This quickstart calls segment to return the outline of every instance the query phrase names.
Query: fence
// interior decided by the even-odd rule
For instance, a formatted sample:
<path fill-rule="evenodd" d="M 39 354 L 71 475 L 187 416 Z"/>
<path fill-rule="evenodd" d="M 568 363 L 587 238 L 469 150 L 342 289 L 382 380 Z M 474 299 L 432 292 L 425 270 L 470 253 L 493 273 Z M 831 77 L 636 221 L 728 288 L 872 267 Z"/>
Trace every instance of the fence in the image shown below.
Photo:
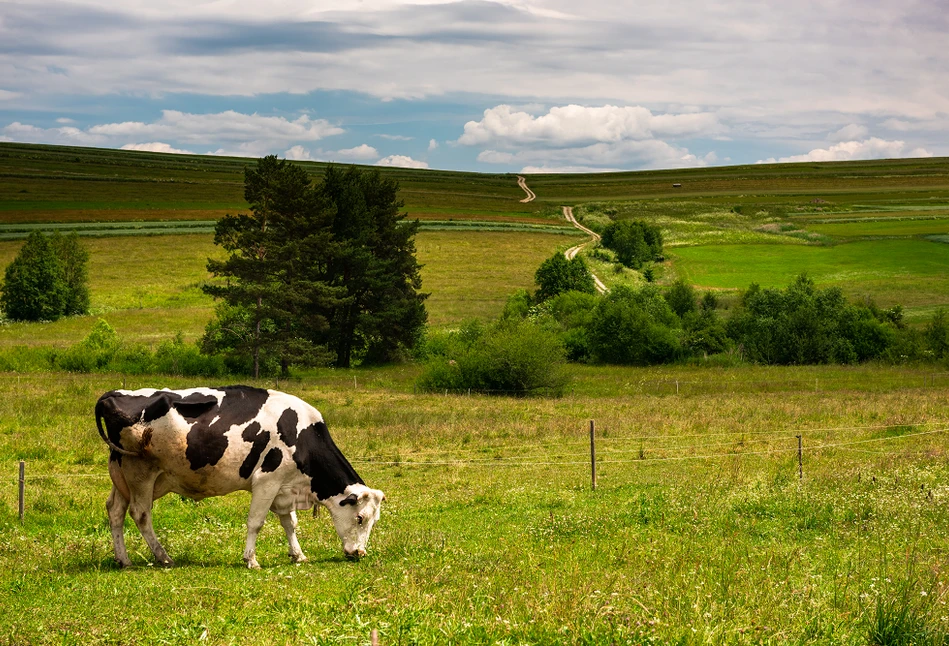
<path fill-rule="evenodd" d="M 596 435 L 595 420 L 589 420 L 589 439 L 546 442 L 413 451 L 413 456 L 431 455 L 438 459 L 382 459 L 374 457 L 357 457 L 350 460 L 354 465 L 368 466 L 493 468 L 498 467 L 564 467 L 589 465 L 591 489 L 597 489 L 597 466 L 602 465 L 627 465 L 758 456 L 797 454 L 796 466 L 799 479 L 804 478 L 804 456 L 831 449 L 839 449 L 886 456 L 891 451 L 874 451 L 859 447 L 940 434 L 949 432 L 949 420 L 931 420 L 899 425 L 875 425 L 756 431 L 741 431 L 675 435 Z M 26 461 L 18 462 L 18 507 L 20 522 L 25 519 L 26 483 L 57 479 L 89 478 L 108 479 L 108 473 L 45 473 L 33 475 L 27 473 Z M 829 433 L 841 434 L 890 430 L 889 435 L 851 440 L 805 444 L 805 437 Z M 682 440 L 701 438 L 720 438 L 739 436 L 737 441 L 681 444 Z M 473 454 L 498 453 L 515 450 L 518 456 L 461 457 Z M 638 448 L 621 448 L 638 441 Z M 536 453 L 552 447 L 557 450 Z M 692 450 L 690 455 L 678 454 Z M 755 443 L 767 446 L 756 448 Z M 619 443 L 620 448 L 609 445 Z"/>

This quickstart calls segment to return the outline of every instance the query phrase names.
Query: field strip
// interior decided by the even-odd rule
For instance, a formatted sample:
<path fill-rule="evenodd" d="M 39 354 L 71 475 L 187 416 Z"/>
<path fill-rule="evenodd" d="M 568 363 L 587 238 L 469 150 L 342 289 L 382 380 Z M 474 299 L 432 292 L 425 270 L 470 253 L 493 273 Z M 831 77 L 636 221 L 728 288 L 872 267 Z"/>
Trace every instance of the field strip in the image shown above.
<path fill-rule="evenodd" d="M 521 203 L 528 203 L 534 200 L 536 196 L 530 188 L 526 185 L 526 179 L 522 176 L 517 176 L 517 181 L 519 186 L 526 192 L 527 196 L 526 198 L 520 200 Z"/>
<path fill-rule="evenodd" d="M 568 222 L 578 229 L 591 236 L 591 240 L 576 246 L 572 247 L 565 252 L 565 256 L 568 260 L 572 260 L 582 248 L 589 244 L 600 240 L 601 236 L 578 222 L 573 215 L 572 207 L 566 206 L 562 206 L 563 213 Z M 608 289 L 596 275 L 591 273 L 596 289 L 600 294 L 604 294 L 609 291 Z"/>

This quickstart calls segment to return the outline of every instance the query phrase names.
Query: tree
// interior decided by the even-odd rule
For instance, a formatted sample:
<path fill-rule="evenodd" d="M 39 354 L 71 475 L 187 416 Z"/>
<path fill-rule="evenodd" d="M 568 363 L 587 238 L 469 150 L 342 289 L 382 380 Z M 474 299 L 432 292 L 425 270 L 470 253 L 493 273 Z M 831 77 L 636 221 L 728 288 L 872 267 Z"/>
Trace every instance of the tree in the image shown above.
<path fill-rule="evenodd" d="M 203 291 L 223 301 L 202 340 L 203 350 L 249 358 L 253 377 L 259 377 L 262 362 L 276 362 L 285 374 L 290 364 L 311 365 L 327 361 L 329 354 L 313 336 L 329 327 L 327 312 L 341 299 L 343 290 L 331 287 L 324 278 L 326 263 L 322 251 L 331 245 L 328 205 L 312 184 L 305 170 L 273 156 L 260 159 L 255 168 L 245 168 L 245 198 L 251 208 L 251 214 L 225 215 L 215 227 L 215 242 L 231 254 L 223 261 L 209 259 L 207 267 L 211 274 L 226 281 L 205 286 Z"/>
<path fill-rule="evenodd" d="M 34 231 L 29 236 L 16 257 L 6 269 L 0 303 L 7 317 L 14 320 L 31 321 L 53 321 L 61 317 L 65 312 L 65 305 L 69 291 L 63 266 L 50 239 L 39 231 Z"/>
<path fill-rule="evenodd" d="M 693 287 L 681 279 L 677 279 L 665 292 L 664 297 L 672 309 L 680 318 L 684 318 L 687 314 L 696 310 L 697 295 Z"/>
<path fill-rule="evenodd" d="M 88 279 L 87 264 L 89 255 L 85 248 L 80 244 L 78 234 L 74 233 L 64 236 L 57 232 L 52 236 L 51 243 L 54 250 L 61 263 L 66 289 L 63 302 L 63 314 L 67 316 L 72 315 L 83 315 L 89 313 L 90 295 L 88 287 Z"/>
<path fill-rule="evenodd" d="M 419 292 L 421 287 L 420 266 L 417 261 L 414 237 L 418 229 L 418 221 L 407 222 L 405 213 L 399 212 L 404 203 L 398 199 L 399 183 L 383 177 L 379 171 L 362 171 L 352 166 L 345 171 L 330 165 L 318 190 L 332 208 L 331 230 L 333 245 L 326 268 L 328 284 L 345 290 L 345 297 L 331 309 L 330 328 L 324 336 L 334 354 L 336 367 L 349 367 L 357 353 L 368 362 L 382 362 L 394 359 L 418 342 L 427 319 L 424 301 L 428 296 Z"/>
<path fill-rule="evenodd" d="M 202 344 L 206 351 L 222 351 L 237 359 L 244 356 L 256 377 L 263 366 L 276 363 L 285 374 L 291 364 L 311 365 L 331 362 L 348 368 L 356 354 L 366 360 L 386 360 L 417 341 L 426 318 L 414 245 L 417 223 L 404 223 L 397 197 L 398 185 L 376 173 L 328 168 L 323 182 L 315 187 L 304 169 L 270 155 L 245 171 L 245 196 L 252 213 L 226 216 L 216 225 L 215 242 L 231 253 L 225 261 L 208 260 L 208 271 L 226 281 L 207 286 L 204 291 L 222 300 L 217 319 L 209 324 Z"/>
<path fill-rule="evenodd" d="M 539 287 L 535 297 L 538 302 L 542 302 L 556 295 L 570 291 L 577 291 L 591 294 L 595 293 L 595 287 L 593 279 L 582 258 L 576 256 L 571 260 L 567 260 L 563 254 L 558 252 L 543 262 L 535 273 L 535 282 Z"/>
<path fill-rule="evenodd" d="M 646 262 L 658 260 L 662 257 L 663 238 L 659 227 L 651 225 L 643 221 L 622 220 L 618 222 L 612 222 L 604 229 L 601 243 L 606 247 L 615 251 L 618 259 L 623 265 L 638 270 Z"/>

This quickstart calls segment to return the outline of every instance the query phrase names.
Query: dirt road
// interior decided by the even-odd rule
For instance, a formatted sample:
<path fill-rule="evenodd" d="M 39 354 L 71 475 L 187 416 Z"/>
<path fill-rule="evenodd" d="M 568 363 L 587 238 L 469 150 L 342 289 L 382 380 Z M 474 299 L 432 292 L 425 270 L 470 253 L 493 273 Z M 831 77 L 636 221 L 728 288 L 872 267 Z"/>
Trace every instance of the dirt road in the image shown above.
<path fill-rule="evenodd" d="M 518 184 L 525 192 L 527 195 L 527 197 L 519 201 L 522 203 L 528 203 L 534 200 L 536 196 L 530 188 L 526 185 L 526 179 L 522 176 L 517 176 Z"/>
<path fill-rule="evenodd" d="M 568 260 L 572 260 L 582 248 L 601 239 L 601 236 L 578 222 L 573 215 L 572 207 L 564 206 L 562 208 L 565 219 L 577 228 L 591 236 L 591 240 L 570 248 L 565 252 L 565 256 Z M 597 291 L 602 294 L 606 293 L 608 289 L 596 275 L 591 273 Z"/>

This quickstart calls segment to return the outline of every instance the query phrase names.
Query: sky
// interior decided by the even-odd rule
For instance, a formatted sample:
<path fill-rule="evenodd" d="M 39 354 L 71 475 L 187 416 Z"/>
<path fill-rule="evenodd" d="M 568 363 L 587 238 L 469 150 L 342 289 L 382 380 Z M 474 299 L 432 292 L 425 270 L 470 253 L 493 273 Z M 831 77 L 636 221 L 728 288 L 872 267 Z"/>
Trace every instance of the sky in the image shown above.
<path fill-rule="evenodd" d="M 0 141 L 26 142 L 251 157 L 273 154 L 291 159 L 487 172 L 592 172 L 782 162 L 949 156 L 949 8 L 944 0 L 583 0 L 273 0 L 73 0 L 0 0 Z"/>

